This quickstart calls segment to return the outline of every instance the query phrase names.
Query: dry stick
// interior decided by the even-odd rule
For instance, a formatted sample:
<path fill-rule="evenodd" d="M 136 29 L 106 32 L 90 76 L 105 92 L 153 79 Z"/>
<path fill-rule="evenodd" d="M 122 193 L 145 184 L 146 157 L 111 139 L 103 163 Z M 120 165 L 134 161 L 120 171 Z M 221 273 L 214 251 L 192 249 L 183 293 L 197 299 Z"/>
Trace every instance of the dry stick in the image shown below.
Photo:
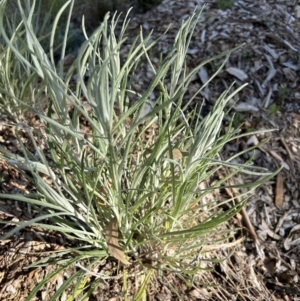
<path fill-rule="evenodd" d="M 246 211 L 244 207 L 243 207 L 240 212 L 242 216 L 242 220 L 245 226 L 248 231 L 250 236 L 253 240 L 255 242 L 257 241 L 258 237 L 252 224 Z M 239 193 L 236 188 L 232 187 L 234 184 L 232 179 L 227 180 L 230 187 L 231 185 L 230 189 L 229 187 L 225 187 L 225 190 L 230 197 L 234 199 L 236 204 L 239 203 L 241 203 L 241 199 L 239 195 Z M 225 175 L 228 176 L 229 174 L 228 168 L 225 165 L 224 169 Z M 218 170 L 219 177 L 222 178 L 222 176 L 220 172 Z M 222 156 L 220 155 L 222 160 L 223 160 Z"/>
<path fill-rule="evenodd" d="M 280 137 L 280 140 L 282 143 L 287 152 L 289 158 L 291 162 L 291 164 L 290 165 L 293 177 L 295 177 L 295 173 L 294 164 L 292 164 L 295 160 L 295 159 L 293 155 L 284 138 L 282 137 Z"/>

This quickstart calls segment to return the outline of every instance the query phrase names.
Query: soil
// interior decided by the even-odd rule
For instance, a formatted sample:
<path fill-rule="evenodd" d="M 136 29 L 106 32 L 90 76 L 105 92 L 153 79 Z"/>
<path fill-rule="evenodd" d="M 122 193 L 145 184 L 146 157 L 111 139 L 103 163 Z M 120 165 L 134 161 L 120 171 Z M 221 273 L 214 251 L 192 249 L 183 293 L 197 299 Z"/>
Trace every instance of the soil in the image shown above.
<path fill-rule="evenodd" d="M 224 148 L 221 155 L 225 159 L 237 152 L 267 139 L 266 143 L 258 147 L 253 158 L 253 164 L 272 172 L 282 167 L 277 176 L 255 190 L 248 201 L 242 216 L 236 217 L 244 222 L 249 219 L 244 241 L 238 245 L 228 260 L 207 266 L 211 272 L 202 271 L 196 276 L 192 285 L 185 283 L 177 274 L 158 275 L 154 270 L 147 292 L 147 300 L 300 300 L 300 110 L 300 7 L 297 1 L 264 1 L 238 0 L 228 9 L 220 10 L 218 4 L 225 1 L 209 2 L 203 11 L 203 18 L 196 30 L 187 57 L 187 72 L 209 57 L 244 43 L 243 47 L 232 54 L 223 70 L 190 106 L 204 104 L 203 111 L 199 112 L 200 120 L 211 109 L 219 95 L 235 81 L 235 88 L 247 82 L 248 86 L 242 90 L 232 102 L 232 111 L 225 117 L 224 128 L 234 117 L 234 124 L 245 132 L 260 130 L 266 131 L 234 142 Z M 46 254 L 72 246 L 72 242 L 54 232 L 27 227 L 10 238 L 0 242 L 0 300 L 25 300 L 29 293 L 43 278 L 54 270 L 55 265 L 27 269 Z M 142 28 L 145 37 L 153 28 L 153 39 L 162 34 L 165 35 L 151 55 L 158 63 L 158 54 L 169 52 L 181 22 L 191 14 L 197 4 L 202 7 L 205 2 L 193 0 L 166 0 L 157 7 L 145 13 L 134 8 L 130 15 L 132 19 L 127 32 L 127 40 L 122 50 L 125 57 L 133 40 Z M 131 268 L 126 292 L 122 282 L 122 271 L 117 271 L 117 262 L 109 258 L 99 264 L 98 272 L 114 271 L 113 276 L 102 282 L 89 300 L 123 300 L 125 293 L 129 300 L 137 292 L 135 266 Z M 1 181 L 0 194 L 29 193 L 35 187 L 2 158 L 0 164 Z M 35 216 L 35 212 L 20 202 L 0 199 L 0 218 L 3 222 L 0 235 L 13 228 L 12 221 L 29 220 Z M 0 121 L 0 146 L 18 155 L 16 132 L 8 125 L 11 121 L 2 115 Z M 49 300 L 51 294 L 59 288 L 60 283 L 78 271 L 78 266 L 72 266 L 59 276 L 52 279 L 34 300 Z M 133 86 L 138 91 L 145 90 L 151 79 L 151 71 L 145 62 L 140 68 Z M 216 66 L 209 64 L 203 67 L 188 89 L 191 94 L 205 82 L 206 74 L 212 75 Z M 257 180 L 255 176 L 242 175 L 235 179 L 237 184 Z M 225 249 L 215 250 L 212 257 L 226 257 L 231 252 Z M 254 153 L 245 152 L 245 162 Z M 64 300 L 71 294 L 68 290 L 60 300 Z M 235 191 L 225 191 L 229 196 Z M 171 22 L 170 30 L 164 33 Z M 24 135 L 24 141 L 29 138 Z"/>

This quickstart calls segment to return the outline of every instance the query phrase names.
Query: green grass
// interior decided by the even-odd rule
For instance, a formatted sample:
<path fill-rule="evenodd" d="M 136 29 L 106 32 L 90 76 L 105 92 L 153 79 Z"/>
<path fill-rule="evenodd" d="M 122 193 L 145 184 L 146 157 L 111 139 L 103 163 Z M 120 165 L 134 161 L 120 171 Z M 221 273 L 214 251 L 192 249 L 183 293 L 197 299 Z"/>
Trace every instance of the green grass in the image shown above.
<path fill-rule="evenodd" d="M 10 29 L 4 16 L 6 1 L 0 0 L 0 25 L 3 42 L 1 56 L 0 108 L 15 121 L 15 127 L 26 132 L 32 144 L 31 148 L 19 138 L 20 154 L 14 154 L 4 147 L 0 146 L 0 157 L 18 170 L 35 186 L 29 194 L 1 194 L 0 198 L 9 199 L 28 204 L 38 213 L 34 219 L 17 223 L 15 228 L 2 238 L 7 238 L 28 226 L 57 231 L 75 243 L 74 248 L 53 254 L 32 266 L 44 266 L 46 261 L 56 259 L 60 266 L 36 286 L 27 299 L 34 297 L 52 277 L 71 266 L 77 265 L 78 269 L 49 299 L 54 301 L 71 286 L 73 293 L 68 300 L 85 300 L 102 282 L 116 275 L 117 268 L 108 275 L 102 274 L 91 283 L 92 273 L 102 260 L 111 256 L 120 263 L 119 272 L 123 275 L 124 291 L 132 264 L 139 266 L 138 287 L 134 300 L 147 300 L 147 287 L 155 272 L 171 271 L 191 283 L 194 275 L 201 267 L 196 259 L 204 255 L 204 246 L 215 246 L 234 239 L 235 230 L 225 226 L 245 204 L 247 196 L 242 194 L 243 202 L 238 203 L 233 199 L 205 201 L 205 197 L 226 183 L 227 179 L 241 172 L 262 176 L 258 181 L 237 186 L 252 191 L 259 185 L 271 178 L 272 174 L 253 166 L 248 162 L 244 165 L 234 164 L 237 154 L 223 162 L 218 155 L 224 145 L 245 136 L 230 123 L 225 134 L 221 134 L 222 120 L 227 111 L 226 105 L 245 85 L 232 92 L 233 86 L 222 93 L 211 112 L 200 122 L 196 121 L 193 113 L 185 116 L 184 112 L 189 103 L 183 103 L 184 96 L 194 76 L 202 66 L 211 62 L 223 60 L 209 81 L 213 79 L 223 67 L 234 49 L 218 55 L 203 62 L 188 74 L 184 73 L 186 53 L 194 30 L 200 20 L 200 13 L 197 9 L 182 25 L 174 41 L 174 47 L 156 68 L 147 54 L 156 42 L 149 37 L 138 36 L 131 47 L 125 62 L 121 64 L 120 53 L 126 34 L 128 19 L 124 22 L 121 34 L 117 37 L 114 30 L 119 18 L 107 16 L 101 26 L 90 37 L 85 33 L 86 39 L 79 51 L 77 58 L 65 75 L 62 63 L 56 66 L 53 51 L 46 52 L 32 26 L 36 17 L 33 3 L 28 2 L 27 11 L 19 7 L 23 22 Z M 143 57 L 147 60 L 152 69 L 154 76 L 149 86 L 141 93 L 135 92 L 130 84 L 135 70 Z M 225 165 L 230 171 L 229 175 L 208 187 L 202 185 L 218 172 Z M 27 126 L 24 117 L 29 112 L 38 116 L 43 126 L 38 129 Z M 160 93 L 150 112 L 144 115 L 144 107 L 154 89 L 159 89 Z M 64 38 L 59 49 L 61 63 L 66 55 L 66 44 L 68 37 L 68 22 Z M 51 32 L 49 49 L 53 49 L 55 33 L 62 10 L 58 12 Z M 80 121 L 83 117 L 89 125 L 91 132 L 83 132 Z M 82 103 L 82 96 L 90 103 L 91 113 Z M 78 79 L 75 86 L 69 85 L 75 73 Z M 39 104 L 48 100 L 47 110 L 43 110 Z M 71 103 L 74 108 L 73 114 L 69 114 L 67 107 Z M 138 99 L 135 103 L 128 102 L 132 95 Z M 89 79 L 84 78 L 88 66 L 90 75 Z M 142 137 L 147 132 L 147 141 Z M 203 87 L 189 101 L 193 100 Z M 42 140 L 45 148 L 39 144 Z"/>

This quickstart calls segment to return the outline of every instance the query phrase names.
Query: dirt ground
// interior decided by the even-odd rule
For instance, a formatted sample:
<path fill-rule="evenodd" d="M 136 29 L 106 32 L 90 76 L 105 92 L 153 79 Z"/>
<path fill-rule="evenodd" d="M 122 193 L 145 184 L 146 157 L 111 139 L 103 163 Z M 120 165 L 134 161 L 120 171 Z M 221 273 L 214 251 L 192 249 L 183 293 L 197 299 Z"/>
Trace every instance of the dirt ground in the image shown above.
<path fill-rule="evenodd" d="M 249 199 L 243 215 L 239 217 L 244 223 L 248 217 L 253 228 L 248 225 L 245 240 L 238 246 L 230 259 L 224 262 L 209 266 L 211 272 L 201 272 L 195 279 L 193 286 L 189 286 L 176 275 L 164 275 L 168 281 L 162 282 L 159 277 L 154 277 L 148 289 L 149 300 L 300 300 L 300 119 L 300 4 L 296 1 L 265 1 L 237 0 L 233 6 L 225 11 L 218 9 L 218 5 L 212 0 L 204 9 L 201 23 L 197 26 L 187 57 L 187 72 L 205 59 L 241 44 L 245 45 L 230 57 L 225 68 L 194 101 L 193 105 L 204 102 L 204 108 L 200 115 L 204 115 L 212 106 L 220 94 L 235 81 L 237 87 L 247 82 L 248 86 L 240 92 L 232 102 L 233 112 L 225 118 L 224 128 L 236 112 L 234 122 L 237 126 L 243 122 L 242 131 L 270 129 L 275 131 L 252 135 L 226 146 L 221 154 L 225 158 L 267 138 L 266 144 L 258 148 L 254 156 L 254 164 L 270 171 L 283 167 L 280 173 L 273 179 L 259 188 Z M 42 257 L 44 253 L 64 248 L 71 243 L 54 233 L 47 233 L 25 229 L 10 239 L 0 242 L 0 300 L 24 300 L 28 294 L 43 277 L 55 268 L 50 265 L 42 268 L 30 269 L 24 268 Z M 157 61 L 159 52 L 166 53 L 171 48 L 175 35 L 183 20 L 191 14 L 197 4 L 201 6 L 205 3 L 199 0 L 167 0 L 146 14 L 133 9 L 127 34 L 128 38 L 122 50 L 124 57 L 134 38 L 142 28 L 145 35 L 154 29 L 154 37 L 165 34 L 151 55 Z M 30 209 L 17 202 L 0 199 L 0 219 L 6 222 L 6 228 L 1 227 L 0 234 L 10 228 L 9 220 L 28 220 L 35 215 Z M 0 182 L 0 193 L 29 192 L 31 187 L 26 184 L 15 170 L 4 161 L 0 161 L 0 172 L 5 180 Z M 122 285 L 122 278 L 117 275 L 103 283 L 90 300 L 123 300 Z M 4 124 L 9 122 L 2 117 L 0 125 L 0 145 L 12 151 L 18 152 L 15 146 L 15 133 Z M 142 91 L 151 81 L 151 71 L 146 64 L 142 64 L 133 84 L 136 91 Z M 197 90 L 215 70 L 214 64 L 208 64 L 201 69 L 189 88 L 190 95 Z M 48 300 L 50 291 L 55 291 L 60 279 L 54 279 L 35 300 Z M 106 260 L 100 267 L 101 271 L 116 269 L 115 261 Z M 229 255 L 228 249 L 215 250 L 213 255 L 223 257 Z M 248 182 L 255 179 L 245 175 L 234 180 L 238 183 Z M 133 276 L 132 283 L 128 283 L 128 297 L 136 290 Z M 73 267 L 60 277 L 66 278 L 77 270 Z M 251 154 L 246 152 L 243 160 L 248 160 Z M 171 27 L 167 33 L 164 32 L 171 22 Z"/>

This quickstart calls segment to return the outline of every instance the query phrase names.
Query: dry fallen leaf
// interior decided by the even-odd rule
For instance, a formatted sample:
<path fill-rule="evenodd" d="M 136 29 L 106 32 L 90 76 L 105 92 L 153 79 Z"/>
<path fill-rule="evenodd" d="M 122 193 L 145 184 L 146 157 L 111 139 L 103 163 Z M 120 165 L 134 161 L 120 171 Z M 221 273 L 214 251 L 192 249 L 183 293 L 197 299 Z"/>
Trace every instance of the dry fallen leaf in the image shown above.
<path fill-rule="evenodd" d="M 108 246 L 108 248 L 112 256 L 126 265 L 129 265 L 130 263 L 125 257 L 125 255 L 123 251 L 118 242 L 118 224 L 116 219 L 114 217 L 108 224 L 106 230 L 106 242 Z"/>
<path fill-rule="evenodd" d="M 189 152 L 178 150 L 180 149 L 174 148 L 172 151 L 172 158 L 175 159 L 180 159 L 184 157 L 187 157 L 189 154 Z M 166 156 L 169 157 L 169 153 L 168 152 Z"/>
<path fill-rule="evenodd" d="M 175 149 L 172 150 L 173 159 L 177 159 L 182 158 L 183 155 L 182 154 L 180 150 L 175 148 Z"/>
<path fill-rule="evenodd" d="M 276 186 L 275 203 L 276 207 L 281 207 L 283 204 L 283 178 L 281 174 L 280 173 L 277 175 L 276 182 Z"/>
<path fill-rule="evenodd" d="M 226 69 L 227 72 L 242 81 L 246 80 L 248 77 L 248 75 L 242 70 L 234 67 L 230 67 Z"/>
<path fill-rule="evenodd" d="M 290 232 L 288 236 L 284 241 L 284 246 L 285 250 L 289 250 L 292 246 L 299 246 L 300 244 L 300 224 L 295 226 L 294 226 Z"/>
<path fill-rule="evenodd" d="M 279 235 L 278 235 L 273 231 L 269 228 L 265 220 L 263 219 L 262 218 L 261 223 L 262 229 L 266 231 L 269 236 L 275 240 L 280 240 L 282 237 Z"/>

